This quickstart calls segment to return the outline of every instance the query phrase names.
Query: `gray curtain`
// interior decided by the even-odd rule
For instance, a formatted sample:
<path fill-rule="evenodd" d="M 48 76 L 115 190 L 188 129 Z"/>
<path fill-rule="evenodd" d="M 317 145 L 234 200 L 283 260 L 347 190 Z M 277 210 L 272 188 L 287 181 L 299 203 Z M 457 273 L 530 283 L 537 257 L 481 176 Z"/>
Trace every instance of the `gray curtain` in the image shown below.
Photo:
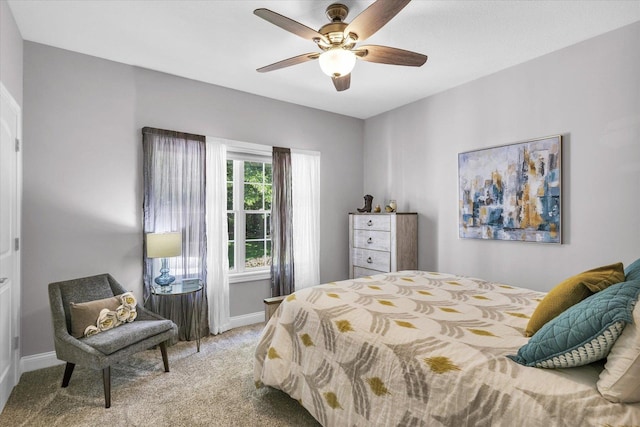
<path fill-rule="evenodd" d="M 169 259 L 169 268 L 176 281 L 187 278 L 199 278 L 205 287 L 201 292 L 181 296 L 161 297 L 153 297 L 149 288 L 158 272 L 159 260 L 146 258 L 146 246 L 143 254 L 144 292 L 145 307 L 154 309 L 159 314 L 175 322 L 179 328 L 179 340 L 195 340 L 194 298 L 198 299 L 197 304 L 200 314 L 200 336 L 208 336 L 208 307 L 206 287 L 207 279 L 206 260 L 207 254 L 206 217 L 206 181 L 205 176 L 206 156 L 205 137 L 203 136 L 146 127 L 142 129 L 143 139 L 143 184 L 144 190 L 143 213 L 143 241 L 146 245 L 145 233 L 181 231 L 182 235 L 182 255 Z"/>
<path fill-rule="evenodd" d="M 271 220 L 272 255 L 271 274 L 271 297 L 291 294 L 295 289 L 294 274 L 292 197 L 291 160 L 290 149 L 286 148 L 274 147 L 272 155 L 272 197 Z"/>

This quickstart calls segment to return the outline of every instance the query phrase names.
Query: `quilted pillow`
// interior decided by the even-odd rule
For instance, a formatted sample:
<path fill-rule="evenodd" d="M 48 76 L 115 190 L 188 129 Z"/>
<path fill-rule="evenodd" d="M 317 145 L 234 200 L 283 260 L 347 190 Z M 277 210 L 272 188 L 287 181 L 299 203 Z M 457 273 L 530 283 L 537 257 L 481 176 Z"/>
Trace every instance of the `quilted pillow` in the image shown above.
<path fill-rule="evenodd" d="M 630 280 L 636 280 L 640 279 L 640 259 L 639 259 L 627 266 L 624 271 L 625 276 L 625 280 L 629 281 Z"/>
<path fill-rule="evenodd" d="M 506 356 L 518 363 L 527 366 L 543 368 L 562 368 L 580 366 L 605 358 L 627 323 L 632 322 L 632 312 L 640 290 L 640 280 L 615 284 L 579 302 L 546 324 L 523 346 L 519 349 L 517 355 Z"/>
<path fill-rule="evenodd" d="M 633 313 L 633 323 L 629 323 L 625 328 L 608 355 L 604 369 L 600 374 L 597 386 L 600 393 L 609 401 L 631 403 L 640 402 L 640 304 L 636 303 Z"/>
<path fill-rule="evenodd" d="M 71 329 L 71 335 L 76 338 L 79 338 L 83 336 L 87 327 L 91 325 L 95 325 L 99 315 L 102 309 L 116 310 L 121 303 L 119 299 L 116 296 L 108 298 L 81 303 L 70 302 Z"/>
<path fill-rule="evenodd" d="M 583 300 L 591 295 L 604 289 L 613 284 L 625 281 L 625 276 L 622 262 L 609 265 L 600 267 L 586 271 L 565 280 L 552 289 L 537 306 L 529 321 L 525 330 L 525 336 L 529 337 L 533 335 L 545 324 L 573 305 Z"/>

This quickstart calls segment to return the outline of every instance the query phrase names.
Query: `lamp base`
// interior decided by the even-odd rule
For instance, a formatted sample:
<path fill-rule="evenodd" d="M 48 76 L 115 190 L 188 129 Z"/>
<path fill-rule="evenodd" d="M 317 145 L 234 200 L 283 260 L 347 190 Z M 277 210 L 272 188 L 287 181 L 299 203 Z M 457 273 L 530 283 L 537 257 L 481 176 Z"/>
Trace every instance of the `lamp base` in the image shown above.
<path fill-rule="evenodd" d="M 175 277 L 164 273 L 154 279 L 154 282 L 160 286 L 167 286 L 174 282 L 175 281 Z"/>
<path fill-rule="evenodd" d="M 153 280 L 155 283 L 162 287 L 167 287 L 175 281 L 175 277 L 169 274 L 168 261 L 165 257 L 162 260 L 162 265 L 160 271 L 161 274 Z"/>

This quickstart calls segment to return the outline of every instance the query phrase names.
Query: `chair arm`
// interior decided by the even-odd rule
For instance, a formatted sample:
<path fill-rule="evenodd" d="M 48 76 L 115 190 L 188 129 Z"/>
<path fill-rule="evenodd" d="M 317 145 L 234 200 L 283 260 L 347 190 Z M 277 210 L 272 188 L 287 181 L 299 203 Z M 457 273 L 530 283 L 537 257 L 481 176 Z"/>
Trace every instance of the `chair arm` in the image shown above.
<path fill-rule="evenodd" d="M 52 300 L 52 311 L 55 313 L 54 318 L 54 344 L 57 358 L 64 361 L 74 363 L 82 363 L 87 361 L 87 358 L 94 358 L 97 360 L 105 359 L 106 355 L 78 339 L 74 337 L 68 332 L 61 303 L 54 305 Z M 54 290 L 53 294 L 57 294 L 56 290 Z"/>
<path fill-rule="evenodd" d="M 86 344 L 83 341 L 72 336 L 66 331 L 56 331 L 55 336 L 55 343 L 57 351 L 65 355 L 69 354 L 69 352 L 79 357 L 86 357 L 87 353 L 96 357 L 103 357 L 106 355 Z"/>

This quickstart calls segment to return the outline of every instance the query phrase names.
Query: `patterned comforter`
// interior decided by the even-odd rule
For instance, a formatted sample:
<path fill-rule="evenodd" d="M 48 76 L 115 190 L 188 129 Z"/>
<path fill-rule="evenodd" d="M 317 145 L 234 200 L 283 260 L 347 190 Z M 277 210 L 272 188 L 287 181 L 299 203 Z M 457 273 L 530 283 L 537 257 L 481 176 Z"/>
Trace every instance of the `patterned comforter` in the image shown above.
<path fill-rule="evenodd" d="M 433 272 L 405 271 L 326 284 L 304 289 L 287 297 L 265 328 L 256 350 L 254 374 L 257 386 L 266 385 L 282 390 L 298 401 L 324 426 L 545 426 L 640 426 L 640 404 L 613 404 L 601 397 L 595 386 L 602 366 L 594 364 L 577 368 L 549 370 L 520 366 L 506 357 L 528 341 L 523 332 L 529 317 L 545 294 L 525 289 L 471 278 Z"/>

